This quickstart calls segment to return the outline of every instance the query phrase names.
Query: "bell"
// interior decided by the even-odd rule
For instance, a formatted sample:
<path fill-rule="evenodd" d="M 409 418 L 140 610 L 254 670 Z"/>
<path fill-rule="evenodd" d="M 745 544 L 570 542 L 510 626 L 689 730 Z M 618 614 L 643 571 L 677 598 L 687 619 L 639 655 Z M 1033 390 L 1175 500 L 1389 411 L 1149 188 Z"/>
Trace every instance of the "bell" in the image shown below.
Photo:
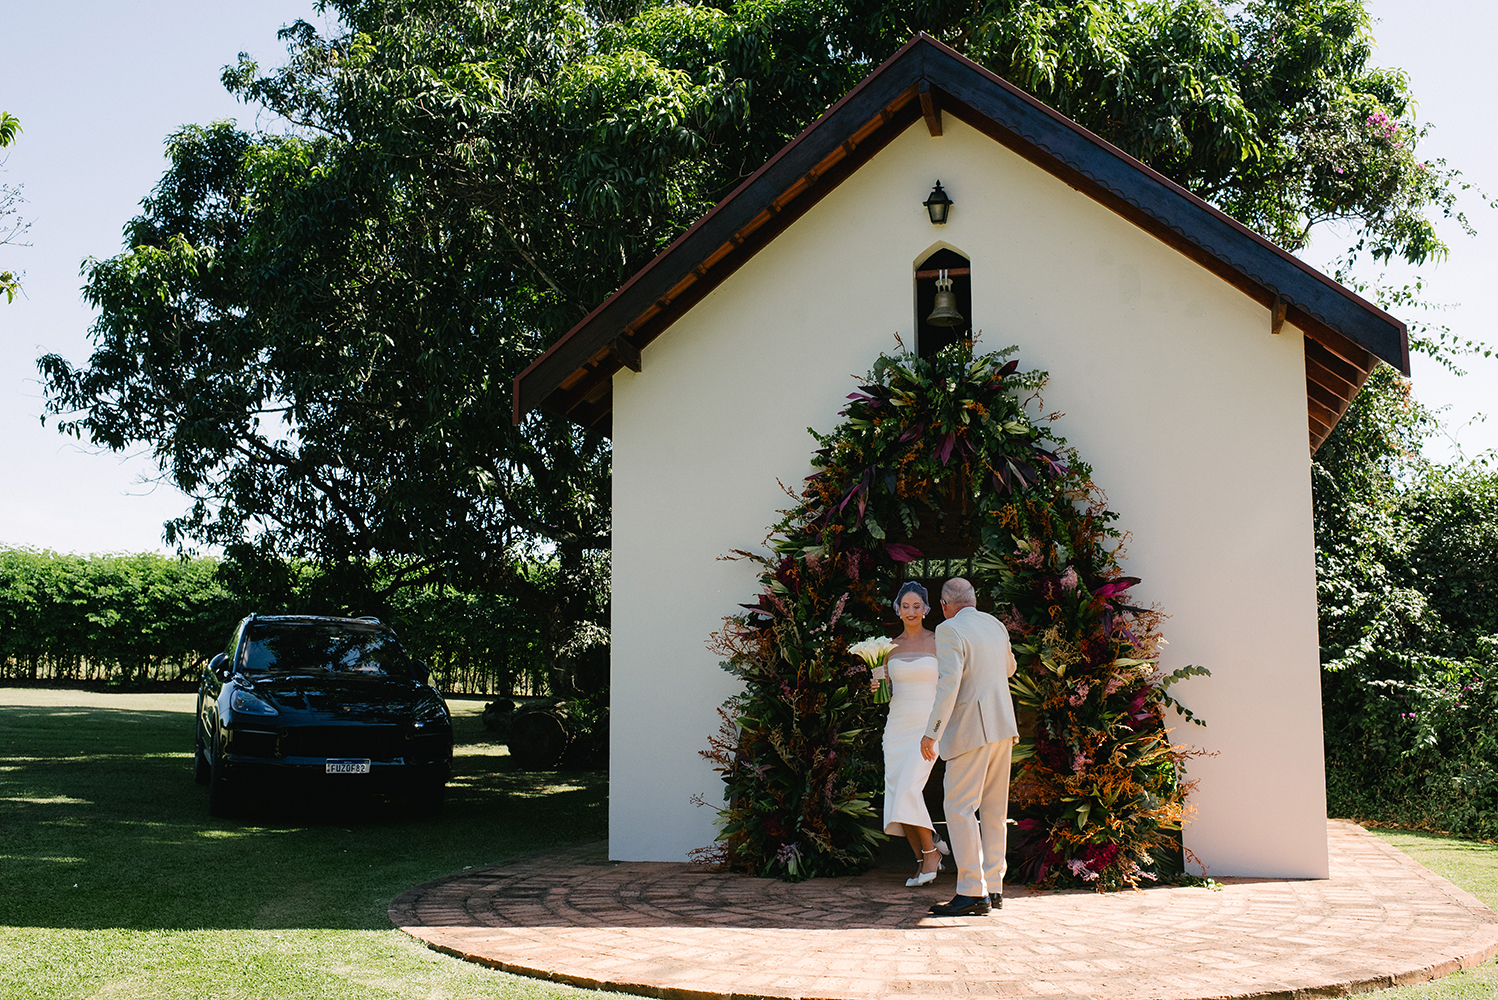
<path fill-rule="evenodd" d="M 956 295 L 951 290 L 953 281 L 943 269 L 936 281 L 937 290 L 934 301 L 934 309 L 926 320 L 930 325 L 942 327 L 957 327 L 965 324 L 965 319 L 956 307 Z"/>

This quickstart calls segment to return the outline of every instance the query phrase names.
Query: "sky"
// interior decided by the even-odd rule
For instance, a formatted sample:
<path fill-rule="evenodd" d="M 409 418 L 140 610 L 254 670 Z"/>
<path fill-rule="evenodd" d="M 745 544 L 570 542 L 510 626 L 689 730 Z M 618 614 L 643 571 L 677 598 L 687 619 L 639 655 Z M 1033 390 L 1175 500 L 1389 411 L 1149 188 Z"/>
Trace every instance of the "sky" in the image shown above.
<path fill-rule="evenodd" d="M 23 186 L 30 247 L 0 247 L 0 270 L 23 270 L 25 294 L 0 312 L 0 544 L 79 553 L 163 551 L 162 524 L 185 510 L 190 500 L 168 484 L 154 482 L 156 469 L 144 449 L 116 455 L 61 436 L 52 422 L 42 425 L 43 396 L 35 361 L 52 352 L 80 365 L 90 353 L 91 309 L 81 300 L 80 264 L 121 252 L 121 231 L 166 168 L 163 141 L 181 125 L 235 117 L 243 127 L 274 126 L 231 98 L 218 83 L 221 69 L 246 51 L 266 66 L 278 65 L 284 50 L 275 31 L 300 17 L 326 28 L 310 0 L 55 0 L 6 6 L 6 46 L 0 57 L 0 108 L 18 117 L 24 130 L 1 167 L 0 182 Z M 1379 45 L 1374 62 L 1408 71 L 1420 102 L 1419 119 L 1437 126 L 1420 150 L 1428 158 L 1445 158 L 1478 187 L 1498 197 L 1498 133 L 1489 124 L 1498 89 L 1489 71 L 1491 39 L 1498 36 L 1498 5 L 1478 0 L 1368 0 Z M 1462 203 L 1480 234 L 1470 239 L 1452 222 L 1441 226 L 1453 253 L 1448 261 L 1421 269 L 1426 298 L 1444 307 L 1430 318 L 1463 337 L 1498 342 L 1498 213 L 1470 195 Z M 1430 458 L 1444 461 L 1498 448 L 1498 416 L 1484 423 L 1480 414 L 1498 408 L 1498 359 L 1468 359 L 1461 379 L 1417 355 L 1412 362 L 1417 398 L 1440 409 L 1447 433 L 1428 447 Z M 1340 250 L 1337 232 L 1321 233 L 1304 257 L 1324 268 Z M 1389 268 L 1384 280 L 1404 284 L 1415 276 L 1407 269 Z"/>

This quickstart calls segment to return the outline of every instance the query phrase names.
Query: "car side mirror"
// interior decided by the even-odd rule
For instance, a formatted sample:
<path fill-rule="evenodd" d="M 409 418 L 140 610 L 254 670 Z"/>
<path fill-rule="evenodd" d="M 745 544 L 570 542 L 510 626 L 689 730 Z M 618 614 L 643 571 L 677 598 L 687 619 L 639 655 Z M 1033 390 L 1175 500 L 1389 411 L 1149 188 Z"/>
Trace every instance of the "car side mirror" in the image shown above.
<path fill-rule="evenodd" d="M 414 660 L 412 663 L 417 681 L 424 684 L 430 683 L 430 670 L 428 662 L 423 660 Z"/>
<path fill-rule="evenodd" d="M 230 679 L 229 661 L 227 656 L 223 652 L 215 655 L 209 664 L 208 669 L 212 673 L 222 681 L 226 681 Z"/>

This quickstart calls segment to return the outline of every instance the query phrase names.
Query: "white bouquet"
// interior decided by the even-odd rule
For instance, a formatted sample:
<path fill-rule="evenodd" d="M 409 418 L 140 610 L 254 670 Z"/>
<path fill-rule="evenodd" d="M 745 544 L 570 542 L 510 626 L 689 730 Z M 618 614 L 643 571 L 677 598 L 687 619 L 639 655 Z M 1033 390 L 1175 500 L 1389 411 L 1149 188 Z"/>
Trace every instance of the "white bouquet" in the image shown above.
<path fill-rule="evenodd" d="M 889 656 L 896 647 L 892 640 L 883 636 L 876 636 L 861 641 L 849 647 L 848 652 L 861 658 L 868 666 L 872 672 L 886 665 Z M 888 703 L 892 693 L 890 681 L 886 670 L 879 680 L 872 699 L 875 703 L 881 704 Z"/>

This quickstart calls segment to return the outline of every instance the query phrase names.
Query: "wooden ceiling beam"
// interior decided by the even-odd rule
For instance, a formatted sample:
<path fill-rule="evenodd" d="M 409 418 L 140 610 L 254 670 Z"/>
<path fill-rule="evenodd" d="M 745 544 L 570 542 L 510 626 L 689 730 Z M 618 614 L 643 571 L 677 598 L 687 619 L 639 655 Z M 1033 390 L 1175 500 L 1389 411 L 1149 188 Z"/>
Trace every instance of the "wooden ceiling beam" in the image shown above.
<path fill-rule="evenodd" d="M 1324 405 L 1314 398 L 1308 397 L 1308 410 L 1311 417 L 1329 428 L 1335 424 L 1339 416 L 1334 409 Z"/>
<path fill-rule="evenodd" d="M 1325 351 L 1365 374 L 1376 366 L 1379 359 L 1368 351 L 1344 336 L 1318 323 L 1312 323 L 1303 328 L 1306 335 Z"/>
<path fill-rule="evenodd" d="M 1356 390 L 1366 380 L 1368 369 L 1360 368 L 1328 350 L 1319 342 L 1307 336 L 1305 347 L 1305 353 L 1308 363 L 1313 362 L 1330 375 Z"/>
<path fill-rule="evenodd" d="M 1308 398 L 1317 402 L 1333 412 L 1339 419 L 1351 401 L 1348 397 L 1343 396 L 1324 386 L 1312 379 L 1308 378 L 1307 383 Z"/>
<path fill-rule="evenodd" d="M 935 93 L 931 87 L 930 81 L 923 79 L 918 86 L 919 102 L 930 136 L 937 137 L 942 136 L 942 127 L 941 112 Z"/>

